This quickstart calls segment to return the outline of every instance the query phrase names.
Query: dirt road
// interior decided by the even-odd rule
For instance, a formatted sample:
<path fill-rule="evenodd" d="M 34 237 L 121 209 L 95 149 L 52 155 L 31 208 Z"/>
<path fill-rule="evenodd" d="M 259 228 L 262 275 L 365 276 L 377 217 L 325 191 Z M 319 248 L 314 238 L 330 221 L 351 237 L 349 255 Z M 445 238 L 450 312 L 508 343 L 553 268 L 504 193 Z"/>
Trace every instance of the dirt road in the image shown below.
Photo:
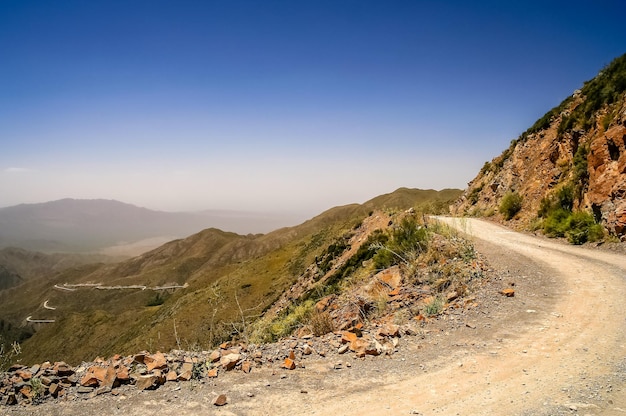
<path fill-rule="evenodd" d="M 164 386 L 157 391 L 100 396 L 91 400 L 65 403 L 47 403 L 32 410 L 33 414 L 117 414 L 129 416 L 150 414 L 167 415 L 217 414 L 224 415 L 294 415 L 298 414 L 391 415 L 413 414 L 428 415 L 546 415 L 585 414 L 626 415 L 626 256 L 598 250 L 586 249 L 517 233 L 485 221 L 470 219 L 457 220 L 442 218 L 446 222 L 472 235 L 479 251 L 485 255 L 500 277 L 486 286 L 478 308 L 449 315 L 427 329 L 423 337 L 402 338 L 400 351 L 389 358 L 379 357 L 362 360 L 345 355 L 314 359 L 306 362 L 306 368 L 292 371 L 262 368 L 248 375 L 229 373 L 211 383 Z M 220 392 L 229 396 L 229 404 L 221 408 L 213 407 L 210 400 Z M 498 289 L 515 288 L 515 298 L 499 296 Z M 9 414 L 27 414 L 27 409 L 14 409 Z"/>

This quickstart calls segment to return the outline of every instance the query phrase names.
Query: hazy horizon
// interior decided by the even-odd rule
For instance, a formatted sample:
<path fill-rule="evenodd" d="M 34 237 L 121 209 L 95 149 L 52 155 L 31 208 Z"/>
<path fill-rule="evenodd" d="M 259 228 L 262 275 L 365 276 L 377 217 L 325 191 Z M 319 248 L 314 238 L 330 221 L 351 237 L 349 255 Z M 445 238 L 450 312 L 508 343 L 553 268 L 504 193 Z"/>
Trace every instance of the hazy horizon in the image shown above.
<path fill-rule="evenodd" d="M 501 153 L 517 136 L 625 50 L 626 34 L 622 20 L 626 6 L 619 1 L 589 2 L 509 2 L 349 1 L 337 2 L 165 1 L 80 1 L 0 2 L 0 139 L 0 207 L 64 199 L 112 199 L 150 209 L 172 212 L 210 210 L 317 213 L 334 206 L 362 202 L 401 187 L 428 189 L 464 188 L 486 161 Z"/>

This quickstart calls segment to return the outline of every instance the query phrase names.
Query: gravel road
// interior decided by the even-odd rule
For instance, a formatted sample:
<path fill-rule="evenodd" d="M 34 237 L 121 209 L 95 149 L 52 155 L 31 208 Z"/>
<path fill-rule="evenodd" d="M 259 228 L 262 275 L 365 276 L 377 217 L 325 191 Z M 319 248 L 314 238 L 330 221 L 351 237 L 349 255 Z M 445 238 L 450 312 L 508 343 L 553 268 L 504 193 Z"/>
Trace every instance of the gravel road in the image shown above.
<path fill-rule="evenodd" d="M 449 314 L 426 328 L 422 336 L 402 338 L 398 352 L 390 357 L 356 359 L 347 355 L 320 357 L 306 362 L 306 368 L 292 371 L 263 368 L 246 375 L 240 372 L 221 376 L 213 382 L 167 386 L 155 391 L 124 391 L 116 396 L 105 395 L 88 400 L 44 404 L 33 408 L 5 409 L 10 415 L 43 414 L 55 415 L 110 414 L 130 416 L 151 414 L 166 415 L 297 415 L 301 414 L 386 415 L 418 414 L 423 415 L 626 415 L 626 256 L 605 251 L 571 246 L 560 242 L 513 232 L 490 222 L 474 219 L 439 218 L 473 237 L 478 250 L 492 264 L 494 278 L 476 295 L 479 307 Z M 210 401 L 222 392 L 228 396 L 230 403 L 218 409 Z M 516 295 L 510 299 L 497 293 L 503 288 L 513 288 Z"/>

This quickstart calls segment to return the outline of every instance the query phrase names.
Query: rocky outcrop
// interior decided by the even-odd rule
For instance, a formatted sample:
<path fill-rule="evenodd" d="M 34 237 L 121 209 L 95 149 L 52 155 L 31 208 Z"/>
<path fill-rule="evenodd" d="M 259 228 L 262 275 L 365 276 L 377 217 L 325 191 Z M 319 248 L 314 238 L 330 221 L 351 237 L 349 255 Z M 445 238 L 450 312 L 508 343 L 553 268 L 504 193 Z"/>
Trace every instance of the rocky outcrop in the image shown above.
<path fill-rule="evenodd" d="M 569 186 L 574 189 L 573 209 L 587 211 L 611 234 L 626 239 L 626 122 L 626 54 L 616 60 L 596 77 L 549 112 L 510 145 L 501 155 L 486 163 L 460 199 L 452 208 L 453 213 L 458 215 L 499 216 L 498 209 L 505 193 L 516 192 L 523 196 L 522 210 L 513 218 L 513 224 L 526 229 L 537 216 L 543 199 L 552 196 L 562 187 Z"/>
<path fill-rule="evenodd" d="M 610 231 L 617 235 L 624 236 L 626 233 L 626 110 L 624 109 L 616 123 L 606 130 L 600 132 L 591 138 L 588 160 L 589 186 L 585 196 L 584 205 L 591 207 L 595 213 L 601 217 Z"/>

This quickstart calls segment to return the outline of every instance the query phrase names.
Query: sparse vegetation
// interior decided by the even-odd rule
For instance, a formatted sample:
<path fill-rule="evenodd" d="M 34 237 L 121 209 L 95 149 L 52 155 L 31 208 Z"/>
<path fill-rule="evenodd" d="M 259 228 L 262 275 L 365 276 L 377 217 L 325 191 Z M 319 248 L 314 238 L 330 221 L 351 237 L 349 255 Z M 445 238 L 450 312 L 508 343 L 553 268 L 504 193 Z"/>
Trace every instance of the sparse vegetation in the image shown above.
<path fill-rule="evenodd" d="M 538 218 L 543 218 L 541 225 L 545 234 L 551 237 L 566 237 L 571 244 L 582 244 L 588 241 L 596 241 L 602 238 L 604 233 L 601 225 L 597 224 L 592 215 L 586 212 L 573 212 L 574 200 L 574 189 L 572 185 L 565 185 L 557 189 L 553 195 L 542 199 L 538 213 Z"/>
<path fill-rule="evenodd" d="M 377 251 L 374 257 L 374 267 L 377 269 L 384 269 L 401 262 L 407 264 L 427 248 L 429 235 L 427 228 L 420 224 L 414 216 L 408 216 L 403 218 L 400 224 L 391 231 L 387 243 L 370 244 L 370 248 Z"/>
<path fill-rule="evenodd" d="M 515 192 L 507 192 L 502 199 L 499 208 L 499 212 L 502 213 L 505 219 L 508 220 L 512 219 L 522 208 L 523 197 L 519 193 Z"/>
<path fill-rule="evenodd" d="M 598 76 L 586 82 L 581 90 L 585 100 L 573 110 L 569 116 L 563 118 L 558 132 L 561 134 L 574 128 L 579 128 L 587 130 L 595 125 L 596 121 L 596 112 L 601 109 L 603 105 L 610 105 L 616 101 L 626 90 L 626 55 L 617 58 L 601 71 Z M 604 125 L 608 128 L 608 122 L 603 120 Z"/>
<path fill-rule="evenodd" d="M 146 305 L 146 306 L 150 307 L 155 306 L 159 306 L 163 304 L 165 300 L 161 293 L 157 292 L 154 297 L 149 300 Z"/>
<path fill-rule="evenodd" d="M 434 296 L 424 305 L 424 313 L 428 316 L 434 316 L 439 314 L 442 310 L 445 304 L 445 302 L 442 297 L 438 296 Z"/>
<path fill-rule="evenodd" d="M 320 312 L 314 308 L 310 314 L 308 323 L 310 326 L 312 331 L 315 336 L 321 336 L 334 331 L 335 329 L 334 324 L 332 318 L 328 312 Z"/>

